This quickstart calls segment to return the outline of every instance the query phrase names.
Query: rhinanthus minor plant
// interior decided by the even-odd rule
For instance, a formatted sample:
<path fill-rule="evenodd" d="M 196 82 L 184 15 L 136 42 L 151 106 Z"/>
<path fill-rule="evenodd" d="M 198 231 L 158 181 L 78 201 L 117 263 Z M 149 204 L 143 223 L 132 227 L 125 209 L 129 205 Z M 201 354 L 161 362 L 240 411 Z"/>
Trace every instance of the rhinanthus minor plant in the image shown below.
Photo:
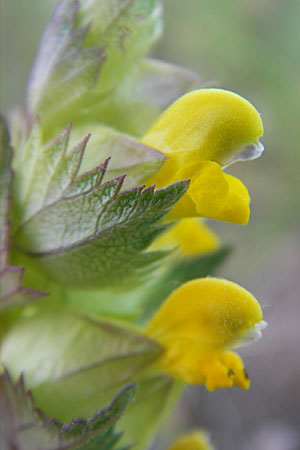
<path fill-rule="evenodd" d="M 204 384 L 208 390 L 236 386 L 248 390 L 250 382 L 242 361 L 234 349 L 259 338 L 266 324 L 258 301 L 246 290 L 231 281 L 209 277 L 228 252 L 203 220 L 209 218 L 244 224 L 248 222 L 250 197 L 244 183 L 224 171 L 231 162 L 259 157 L 263 149 L 259 139 L 264 132 L 260 115 L 249 102 L 233 92 L 220 89 L 204 89 L 200 78 L 186 69 L 144 56 L 159 36 L 161 29 L 161 6 L 159 0 L 61 0 L 43 36 L 27 87 L 26 108 L 1 119 L 0 190 L 0 358 L 2 370 L 0 380 L 0 441 L 2 449 L 39 450 L 70 449 L 107 450 L 134 445 L 135 450 L 148 448 L 159 426 L 175 404 L 185 384 Z M 183 436 L 170 449 L 212 449 L 206 434 L 199 431 Z"/>

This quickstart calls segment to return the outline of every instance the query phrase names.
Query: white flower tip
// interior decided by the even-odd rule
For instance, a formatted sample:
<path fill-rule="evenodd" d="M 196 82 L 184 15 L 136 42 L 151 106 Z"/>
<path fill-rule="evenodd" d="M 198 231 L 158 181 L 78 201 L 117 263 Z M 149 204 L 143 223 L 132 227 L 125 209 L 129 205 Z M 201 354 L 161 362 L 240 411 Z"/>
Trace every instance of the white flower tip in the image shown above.
<path fill-rule="evenodd" d="M 249 145 L 246 146 L 244 150 L 239 154 L 241 155 L 237 155 L 238 160 L 251 160 L 259 158 L 262 154 L 264 150 L 264 146 L 258 139 L 257 143 L 253 143 Z"/>
<path fill-rule="evenodd" d="M 262 320 L 261 322 L 256 323 L 252 329 L 238 342 L 238 347 L 240 347 L 248 345 L 258 341 L 261 337 L 262 335 L 262 331 L 267 328 L 268 324 L 266 321 Z"/>
<path fill-rule="evenodd" d="M 229 161 L 225 167 L 227 167 L 232 164 L 241 161 L 246 161 L 253 160 L 259 158 L 262 154 L 264 150 L 264 146 L 259 140 L 255 143 L 249 144 L 244 147 L 241 152 L 234 156 L 234 158 L 230 161 Z"/>
<path fill-rule="evenodd" d="M 255 324 L 254 331 L 254 337 L 255 342 L 259 340 L 260 339 L 262 335 L 262 331 L 266 329 L 268 325 L 269 324 L 265 321 L 263 320 L 260 322 Z"/>

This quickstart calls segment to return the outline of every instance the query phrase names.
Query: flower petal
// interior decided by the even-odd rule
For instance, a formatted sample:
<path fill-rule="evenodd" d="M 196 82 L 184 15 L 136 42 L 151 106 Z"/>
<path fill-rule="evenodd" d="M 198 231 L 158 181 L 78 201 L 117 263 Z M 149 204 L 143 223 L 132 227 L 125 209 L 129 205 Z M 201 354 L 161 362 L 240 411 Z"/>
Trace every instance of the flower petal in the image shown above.
<path fill-rule="evenodd" d="M 218 356 L 205 358 L 192 366 L 185 366 L 185 371 L 178 372 L 177 377 L 184 373 L 185 381 L 189 384 L 205 384 L 208 390 L 211 391 L 222 388 L 230 388 L 234 386 L 237 386 L 243 389 L 249 389 L 250 385 L 250 380 L 244 368 L 243 361 L 237 353 L 228 351 Z"/>
<path fill-rule="evenodd" d="M 194 431 L 186 434 L 182 436 L 174 442 L 168 450 L 213 450 L 213 447 L 211 445 L 210 440 L 207 434 L 203 431 Z"/>
<path fill-rule="evenodd" d="M 234 348 L 256 325 L 262 321 L 262 310 L 256 299 L 246 290 L 233 282 L 212 278 L 192 280 L 183 285 L 172 293 L 153 318 L 146 330 L 146 334 L 161 344 L 165 349 L 158 363 L 162 370 L 189 383 L 205 383 L 209 389 L 213 390 L 217 387 L 230 387 L 234 384 L 247 388 L 248 384 L 241 361 L 238 356 L 227 355 L 229 349 Z"/>
<path fill-rule="evenodd" d="M 187 194 L 175 205 L 169 217 L 191 217 L 198 216 L 240 224 L 245 224 L 249 221 L 250 209 L 249 210 L 250 197 L 247 188 L 239 179 L 227 174 L 223 173 L 221 166 L 217 163 L 209 161 L 203 161 L 201 162 L 189 165 L 177 171 L 175 176 L 176 180 L 190 178 L 191 180 Z"/>
<path fill-rule="evenodd" d="M 245 185 L 237 178 L 231 175 L 223 174 L 229 186 L 229 191 L 225 201 L 222 206 L 217 213 L 214 218 L 220 220 L 244 225 L 248 223 L 250 214 L 250 207 L 249 209 L 250 197 L 248 191 Z"/>
<path fill-rule="evenodd" d="M 184 173 L 184 172 L 189 173 L 189 177 L 191 180 L 187 195 L 192 199 L 196 206 L 197 214 L 203 217 L 214 218 L 218 218 L 218 211 L 221 209 L 225 202 L 229 192 L 229 185 L 223 173 L 221 166 L 217 163 L 209 161 L 204 161 L 189 166 L 177 173 L 177 177 Z"/>
<path fill-rule="evenodd" d="M 155 248 L 167 248 L 178 247 L 178 250 L 183 257 L 187 257 L 214 252 L 220 245 L 219 239 L 215 233 L 206 225 L 204 221 L 197 218 L 185 218 L 179 222 L 164 234 L 154 241 Z"/>
<path fill-rule="evenodd" d="M 209 391 L 212 391 L 219 388 L 238 386 L 243 389 L 249 389 L 250 385 L 250 380 L 244 368 L 244 365 L 242 360 L 238 354 L 234 352 L 226 352 L 218 358 L 202 361 L 202 371 L 205 377 L 204 383 Z M 194 379 L 194 383 L 198 382 Z"/>
<path fill-rule="evenodd" d="M 144 143 L 161 151 L 171 158 L 178 159 L 178 166 L 203 160 L 209 160 L 216 161 L 223 165 L 230 161 L 237 154 L 241 153 L 244 147 L 257 142 L 259 137 L 263 135 L 263 125 L 260 115 L 250 102 L 238 95 L 230 91 L 219 89 L 200 89 L 189 93 L 180 98 L 167 109 L 143 138 Z"/>

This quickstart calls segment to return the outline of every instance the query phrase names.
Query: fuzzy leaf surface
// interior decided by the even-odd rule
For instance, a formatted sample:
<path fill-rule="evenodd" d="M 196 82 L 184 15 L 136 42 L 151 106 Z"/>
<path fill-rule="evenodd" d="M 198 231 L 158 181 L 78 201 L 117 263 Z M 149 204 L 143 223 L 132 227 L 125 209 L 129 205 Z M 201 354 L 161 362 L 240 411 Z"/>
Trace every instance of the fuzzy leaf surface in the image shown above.
<path fill-rule="evenodd" d="M 149 58 L 144 58 L 139 61 L 126 76 L 109 97 L 102 100 L 101 107 L 96 106 L 90 108 L 90 113 L 93 119 L 116 128 L 126 133 L 139 137 L 145 134 L 162 112 L 181 96 L 194 89 L 198 89 L 204 86 L 203 80 L 195 73 L 180 66 L 160 60 Z M 81 121 L 89 120 L 84 118 Z"/>
<path fill-rule="evenodd" d="M 96 83 L 103 58 L 99 47 L 93 46 L 84 49 L 84 42 L 88 28 L 81 26 L 76 26 L 76 19 L 78 14 L 79 2 L 75 0 L 62 0 L 58 5 L 43 35 L 35 62 L 29 80 L 27 97 L 29 109 L 33 112 L 40 112 L 44 115 L 53 114 L 55 109 L 59 109 L 74 102 L 83 95 Z"/>
<path fill-rule="evenodd" d="M 152 265 L 167 253 L 162 252 L 142 253 L 157 235 L 164 230 L 166 226 L 158 223 L 187 190 L 188 181 L 177 182 L 164 188 L 156 190 L 152 187 L 139 186 L 121 193 L 125 175 L 102 183 L 108 161 L 89 172 L 78 175 L 87 138 L 70 151 L 68 148 L 70 127 L 66 128 L 57 139 L 46 145 L 41 145 L 40 129 L 38 120 L 20 154 L 16 172 L 15 193 L 20 213 L 14 236 L 14 244 L 20 250 L 35 257 L 51 278 L 66 285 L 97 287 L 114 284 L 115 280 L 129 284 L 143 276 Z"/>
<path fill-rule="evenodd" d="M 28 252 L 38 258 L 39 262 L 53 279 L 73 285 L 103 286 L 143 272 L 145 268 L 157 261 L 167 253 L 163 252 L 142 253 L 166 226 L 156 223 L 163 218 L 186 190 L 187 186 L 186 182 L 179 182 L 156 191 L 152 188 L 144 189 L 140 187 L 119 194 L 122 179 L 115 179 L 100 186 L 87 194 L 72 198 L 66 198 L 36 215 L 21 228 L 16 236 L 16 243 L 23 251 Z"/>
<path fill-rule="evenodd" d="M 128 325 L 116 324 L 107 320 L 94 320 L 81 314 L 73 313 L 69 309 L 57 308 L 45 308 L 37 311 L 34 315 L 15 322 L 13 326 L 8 330 L 3 338 L 1 353 L 1 360 L 15 378 L 22 372 L 26 372 L 26 382 L 28 387 L 33 390 L 37 403 L 45 412 L 61 421 L 70 421 L 75 416 L 88 417 L 101 406 L 109 402 L 123 386 L 132 381 L 146 366 L 151 365 L 156 358 L 161 354 L 162 349 L 157 343 L 145 337 L 141 333 L 129 330 Z"/>
<path fill-rule="evenodd" d="M 68 423 L 63 423 L 45 416 L 41 410 L 36 407 L 34 400 L 30 391 L 26 391 L 22 374 L 14 383 L 6 369 L 0 378 L 0 449 L 5 450 L 54 450 L 113 450 L 121 437 L 121 433 L 115 433 L 114 428 L 116 423 L 133 398 L 135 391 L 134 385 L 129 385 L 121 390 L 111 403 L 88 419 L 77 418 Z"/>
<path fill-rule="evenodd" d="M 27 97 L 29 110 L 34 113 L 40 112 L 44 119 L 44 130 L 46 134 L 52 135 L 52 130 L 56 128 L 58 124 L 65 125 L 71 121 L 75 122 L 84 115 L 90 116 L 90 107 L 97 104 L 97 108 L 105 98 L 111 95 L 126 74 L 140 57 L 146 53 L 160 32 L 161 25 L 160 12 L 161 8 L 159 0 L 106 0 L 102 1 L 70 0 L 61 0 L 43 36 L 37 56 L 30 78 Z"/>
<path fill-rule="evenodd" d="M 156 174 L 166 160 L 166 156 L 162 153 L 154 149 L 143 144 L 137 139 L 129 135 L 120 132 L 113 128 L 94 122 L 92 122 L 87 125 L 73 127 L 70 142 L 71 147 L 76 144 L 85 135 L 91 134 L 82 162 L 80 169 L 80 173 L 91 170 L 109 156 L 110 160 L 105 174 L 104 181 L 108 180 L 126 173 L 126 177 L 122 187 L 128 189 L 136 186 L 142 183 Z"/>
<path fill-rule="evenodd" d="M 46 207 L 60 199 L 64 192 L 69 188 L 78 172 L 88 137 L 72 149 L 68 151 L 68 144 L 71 128 L 69 125 L 59 136 L 48 144 L 42 146 L 42 132 L 39 117 L 33 125 L 30 135 L 19 153 L 16 170 L 14 187 L 20 213 L 18 218 L 20 225 L 41 209 Z M 100 177 L 103 170 L 100 168 L 98 172 Z"/>

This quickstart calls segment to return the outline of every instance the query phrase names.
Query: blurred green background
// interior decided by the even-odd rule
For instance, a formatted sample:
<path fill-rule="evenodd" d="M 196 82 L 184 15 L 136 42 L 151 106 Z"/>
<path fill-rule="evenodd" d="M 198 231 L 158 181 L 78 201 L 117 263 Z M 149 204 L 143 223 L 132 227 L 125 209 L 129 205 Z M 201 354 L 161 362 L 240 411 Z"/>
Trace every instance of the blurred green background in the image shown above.
<path fill-rule="evenodd" d="M 269 326 L 259 344 L 241 350 L 253 383 L 250 392 L 242 392 L 237 389 L 210 394 L 202 387 L 188 388 L 180 404 L 161 432 L 153 448 L 160 450 L 182 431 L 201 426 L 209 431 L 218 450 L 300 450 L 300 359 L 299 355 L 300 335 L 300 279 L 299 190 L 300 154 L 299 150 L 300 88 L 300 4 L 299 0 L 164 0 L 165 33 L 152 53 L 157 57 L 186 66 L 198 72 L 206 82 L 236 91 L 250 100 L 262 114 L 265 126 L 264 144 L 266 151 L 260 160 L 234 166 L 230 171 L 241 178 L 249 188 L 252 198 L 252 217 L 247 227 L 223 223 L 212 223 L 224 242 L 234 244 L 234 251 L 228 261 L 219 271 L 219 275 L 240 283 L 251 291 L 262 303 Z M 7 112 L 10 107 L 23 102 L 26 81 L 37 47 L 41 33 L 53 10 L 56 0 L 3 0 L 1 7 L 1 110 Z"/>

